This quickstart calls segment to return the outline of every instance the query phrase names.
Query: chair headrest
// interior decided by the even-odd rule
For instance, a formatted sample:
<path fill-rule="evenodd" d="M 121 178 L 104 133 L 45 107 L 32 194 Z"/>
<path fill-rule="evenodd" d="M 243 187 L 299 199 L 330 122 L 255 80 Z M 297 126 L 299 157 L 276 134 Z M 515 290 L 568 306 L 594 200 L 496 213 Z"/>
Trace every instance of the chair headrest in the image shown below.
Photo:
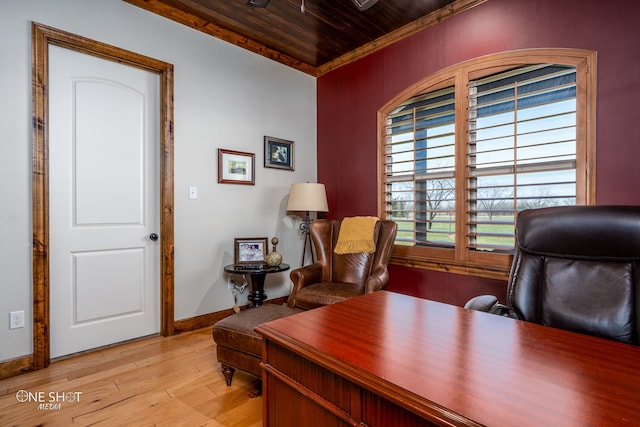
<path fill-rule="evenodd" d="M 576 206 L 556 207 L 526 210 L 518 214 L 516 224 L 516 239 L 519 250 L 538 255 L 606 260 L 640 260 L 640 206 L 599 206 Z"/>

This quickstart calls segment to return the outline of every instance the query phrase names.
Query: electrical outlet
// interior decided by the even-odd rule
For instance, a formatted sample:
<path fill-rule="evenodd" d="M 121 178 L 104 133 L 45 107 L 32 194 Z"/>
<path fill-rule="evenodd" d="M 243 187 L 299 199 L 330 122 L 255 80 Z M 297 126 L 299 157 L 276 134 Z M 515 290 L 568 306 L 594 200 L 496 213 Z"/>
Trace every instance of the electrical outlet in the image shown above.
<path fill-rule="evenodd" d="M 10 315 L 9 329 L 13 329 L 24 328 L 25 326 L 25 315 L 24 310 L 19 310 L 21 311 L 14 311 L 9 313 Z"/>

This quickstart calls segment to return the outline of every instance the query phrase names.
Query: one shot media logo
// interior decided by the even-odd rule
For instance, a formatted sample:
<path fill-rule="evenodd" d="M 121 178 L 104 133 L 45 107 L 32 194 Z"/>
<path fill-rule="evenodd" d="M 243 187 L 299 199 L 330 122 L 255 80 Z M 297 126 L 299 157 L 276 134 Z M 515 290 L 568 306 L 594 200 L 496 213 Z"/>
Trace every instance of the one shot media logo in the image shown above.
<path fill-rule="evenodd" d="M 52 391 L 48 392 L 42 391 L 28 391 L 23 389 L 16 392 L 16 400 L 20 403 L 33 403 L 37 404 L 37 409 L 42 410 L 58 410 L 62 409 L 63 405 L 73 403 L 79 402 L 81 398 L 82 392 L 74 391 L 64 391 L 66 392 Z"/>

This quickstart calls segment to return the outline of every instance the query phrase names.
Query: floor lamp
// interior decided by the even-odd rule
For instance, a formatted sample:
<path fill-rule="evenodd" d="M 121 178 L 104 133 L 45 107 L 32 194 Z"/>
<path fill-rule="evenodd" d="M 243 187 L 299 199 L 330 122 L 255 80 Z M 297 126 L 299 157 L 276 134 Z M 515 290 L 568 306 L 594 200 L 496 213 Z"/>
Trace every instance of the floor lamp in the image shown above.
<path fill-rule="evenodd" d="M 296 183 L 291 186 L 288 200 L 287 211 L 292 211 L 305 212 L 306 216 L 300 225 L 300 229 L 304 237 L 304 242 L 301 266 L 304 266 L 307 244 L 309 247 L 312 263 L 314 262 L 313 247 L 309 232 L 309 228 L 311 221 L 310 212 L 328 212 L 328 207 L 325 186 L 319 183 Z"/>

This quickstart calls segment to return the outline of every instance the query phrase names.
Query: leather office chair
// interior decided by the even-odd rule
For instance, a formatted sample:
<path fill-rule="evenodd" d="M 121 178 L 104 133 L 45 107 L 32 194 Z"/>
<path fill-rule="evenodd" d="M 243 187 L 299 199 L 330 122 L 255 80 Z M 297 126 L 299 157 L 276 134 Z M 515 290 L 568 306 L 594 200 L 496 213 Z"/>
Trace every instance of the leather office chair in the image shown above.
<path fill-rule="evenodd" d="M 387 220 L 378 220 L 375 224 L 374 233 L 375 253 L 365 253 L 335 254 L 334 249 L 337 242 L 342 220 L 317 220 L 310 224 L 310 233 L 317 255 L 317 261 L 313 264 L 294 270 L 289 274 L 293 284 L 293 290 L 288 299 L 288 306 L 300 308 L 306 310 L 338 302 L 350 298 L 383 289 L 388 281 L 388 275 L 387 266 L 390 259 L 397 231 L 397 226 L 395 222 Z"/>
<path fill-rule="evenodd" d="M 484 295 L 470 300 L 464 307 L 494 312 L 527 321 L 631 344 L 639 345 L 640 311 L 640 206 L 573 206 L 536 209 L 523 211 L 518 215 L 516 225 L 516 247 L 508 284 L 506 306 L 500 306 L 496 298 Z"/>

